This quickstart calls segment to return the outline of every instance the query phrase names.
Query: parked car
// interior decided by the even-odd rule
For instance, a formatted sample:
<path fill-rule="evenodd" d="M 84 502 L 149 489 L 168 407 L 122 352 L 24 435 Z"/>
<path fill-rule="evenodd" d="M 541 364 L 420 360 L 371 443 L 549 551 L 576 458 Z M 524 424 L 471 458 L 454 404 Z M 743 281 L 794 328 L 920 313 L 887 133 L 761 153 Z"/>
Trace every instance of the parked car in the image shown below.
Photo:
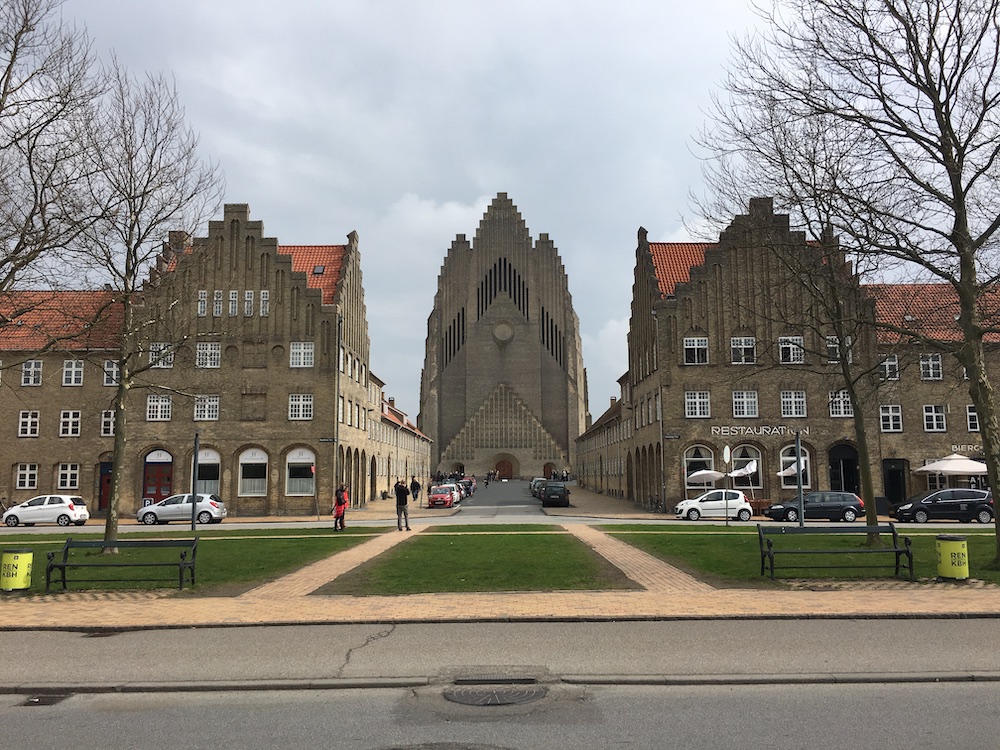
<path fill-rule="evenodd" d="M 55 523 L 61 526 L 75 525 L 80 526 L 84 525 L 90 516 L 83 497 L 73 495 L 41 495 L 28 500 L 7 510 L 2 517 L 3 523 L 10 527 L 15 527 L 21 524 L 32 526 L 38 523 Z"/>
<path fill-rule="evenodd" d="M 544 484 L 543 492 L 541 496 L 543 507 L 570 507 L 569 499 L 570 491 L 566 483 L 549 481 Z"/>
<path fill-rule="evenodd" d="M 458 479 L 456 483 L 462 488 L 465 497 L 469 497 L 475 492 L 475 482 L 470 478 Z"/>
<path fill-rule="evenodd" d="M 458 490 L 455 485 L 436 485 L 432 486 L 427 496 L 427 506 L 430 508 L 437 507 L 452 508 L 457 504 Z"/>
<path fill-rule="evenodd" d="M 858 518 L 864 515 L 864 502 L 859 496 L 850 492 L 828 491 L 816 491 L 803 495 L 803 510 L 805 519 L 817 518 L 838 521 L 854 522 Z M 765 516 L 774 520 L 795 522 L 799 520 L 799 508 L 796 499 L 786 502 L 772 505 L 762 511 Z"/>
<path fill-rule="evenodd" d="M 192 517 L 192 493 L 174 495 L 158 502 L 141 508 L 137 512 L 137 520 L 145 525 L 165 524 L 171 521 L 190 521 Z M 199 493 L 197 502 L 196 519 L 198 523 L 206 524 L 211 523 L 220 523 L 228 515 L 224 502 L 215 494 Z"/>
<path fill-rule="evenodd" d="M 539 489 L 547 480 L 543 477 L 536 477 L 531 480 L 529 484 L 529 491 L 533 497 L 538 497 Z"/>
<path fill-rule="evenodd" d="M 889 515 L 900 521 L 913 521 L 920 523 L 935 520 L 946 520 L 975 521 L 985 524 L 991 523 L 994 516 L 994 505 L 991 493 L 986 490 L 960 488 L 958 489 L 943 489 L 921 493 L 890 509 Z"/>
<path fill-rule="evenodd" d="M 753 514 L 752 507 L 742 491 L 717 489 L 706 492 L 695 498 L 681 501 L 674 509 L 674 514 L 679 518 L 686 518 L 690 520 L 697 520 L 702 517 L 709 518 L 724 518 L 728 517 L 742 521 L 749 521 Z"/>

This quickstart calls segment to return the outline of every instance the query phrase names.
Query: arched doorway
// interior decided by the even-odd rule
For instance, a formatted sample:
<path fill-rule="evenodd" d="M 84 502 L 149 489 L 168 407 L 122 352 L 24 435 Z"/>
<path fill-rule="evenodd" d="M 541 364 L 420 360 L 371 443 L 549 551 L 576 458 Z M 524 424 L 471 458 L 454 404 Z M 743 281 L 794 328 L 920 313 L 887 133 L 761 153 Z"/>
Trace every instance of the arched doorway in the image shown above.
<path fill-rule="evenodd" d="M 852 492 L 860 495 L 858 452 L 852 445 L 842 443 L 834 446 L 829 450 L 830 480 L 830 489 L 834 491 Z"/>
<path fill-rule="evenodd" d="M 172 480 L 173 458 L 171 454 L 164 450 L 155 450 L 148 453 L 145 458 L 143 476 L 143 498 L 149 498 L 156 502 L 166 498 L 172 494 Z"/>
<path fill-rule="evenodd" d="M 513 468 L 511 462 L 507 460 L 501 460 L 496 463 L 495 469 L 498 479 L 511 479 L 513 475 Z"/>

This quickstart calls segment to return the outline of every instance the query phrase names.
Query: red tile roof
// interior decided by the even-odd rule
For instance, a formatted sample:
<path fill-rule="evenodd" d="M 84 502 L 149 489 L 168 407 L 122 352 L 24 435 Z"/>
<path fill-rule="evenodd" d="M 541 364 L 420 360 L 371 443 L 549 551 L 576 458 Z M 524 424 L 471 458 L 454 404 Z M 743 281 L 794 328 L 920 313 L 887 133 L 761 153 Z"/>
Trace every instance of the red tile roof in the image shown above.
<path fill-rule="evenodd" d="M 959 305 L 954 288 L 947 283 L 925 284 L 881 284 L 865 285 L 864 289 L 874 298 L 876 306 L 876 318 L 881 323 L 911 330 L 923 337 L 944 342 L 957 342 L 962 340 L 963 336 L 957 322 Z M 995 321 L 1000 311 L 1000 291 L 983 297 L 982 318 Z M 879 340 L 886 342 L 898 340 L 899 334 L 884 330 L 879 332 Z M 986 334 L 985 341 L 1000 342 L 1000 334 Z"/>
<path fill-rule="evenodd" d="M 676 285 L 690 281 L 690 268 L 703 264 L 706 249 L 718 246 L 713 243 L 670 243 L 650 242 L 649 246 L 652 257 L 655 272 L 659 285 L 661 297 L 669 297 L 675 294 Z"/>
<path fill-rule="evenodd" d="M 347 249 L 345 245 L 331 245 L 327 246 L 278 246 L 278 253 L 292 255 L 293 271 L 306 273 L 308 287 L 322 290 L 322 304 L 333 304 L 335 300 L 336 290 Z M 314 274 L 314 270 L 323 267 L 322 274 Z"/>
<path fill-rule="evenodd" d="M 24 291 L 5 292 L 0 298 L 0 350 L 33 352 L 49 348 L 59 351 L 113 350 L 119 348 L 119 336 L 122 324 L 122 307 L 114 302 L 112 292 L 100 291 Z"/>

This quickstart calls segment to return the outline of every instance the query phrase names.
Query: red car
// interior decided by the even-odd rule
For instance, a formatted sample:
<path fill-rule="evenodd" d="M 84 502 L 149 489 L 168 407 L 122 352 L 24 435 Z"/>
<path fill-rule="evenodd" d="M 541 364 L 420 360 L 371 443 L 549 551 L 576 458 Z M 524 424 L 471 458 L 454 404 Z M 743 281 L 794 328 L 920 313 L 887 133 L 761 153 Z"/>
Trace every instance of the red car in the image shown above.
<path fill-rule="evenodd" d="M 439 485 L 431 487 L 427 497 L 427 508 L 439 507 L 450 508 L 454 507 L 457 489 L 454 485 Z"/>

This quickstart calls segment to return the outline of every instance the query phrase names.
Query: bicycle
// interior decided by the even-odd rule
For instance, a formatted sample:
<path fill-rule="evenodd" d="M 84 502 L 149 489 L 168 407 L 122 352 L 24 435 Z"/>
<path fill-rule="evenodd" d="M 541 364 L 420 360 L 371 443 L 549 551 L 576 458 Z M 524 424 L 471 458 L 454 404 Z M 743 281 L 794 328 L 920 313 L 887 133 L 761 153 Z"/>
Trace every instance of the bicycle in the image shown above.
<path fill-rule="evenodd" d="M 665 504 L 662 499 L 655 495 L 650 495 L 649 499 L 650 501 L 650 508 L 651 512 L 658 513 L 666 513 L 666 508 Z"/>

